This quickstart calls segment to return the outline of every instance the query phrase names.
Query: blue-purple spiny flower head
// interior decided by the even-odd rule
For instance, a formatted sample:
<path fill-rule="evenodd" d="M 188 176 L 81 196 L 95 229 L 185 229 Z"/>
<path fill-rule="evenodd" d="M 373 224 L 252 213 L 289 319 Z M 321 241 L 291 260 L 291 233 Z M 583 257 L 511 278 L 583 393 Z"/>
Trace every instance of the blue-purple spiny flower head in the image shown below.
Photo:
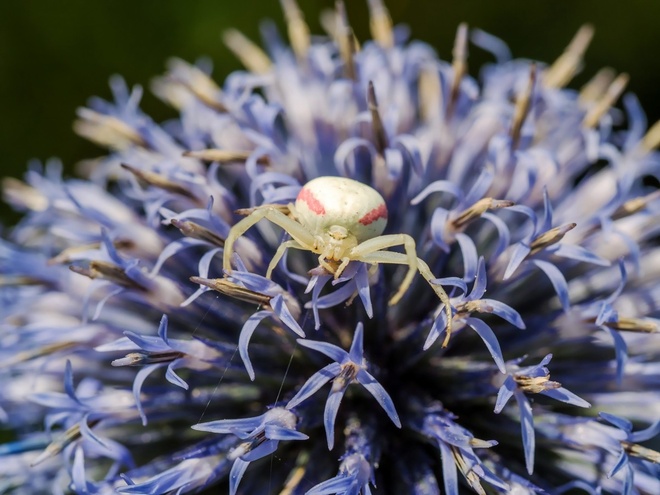
<path fill-rule="evenodd" d="M 111 150 L 107 156 L 83 164 L 84 179 L 64 179 L 58 162 L 32 167 L 23 180 L 5 180 L 4 199 L 26 214 L 0 243 L 0 494 L 116 493 L 347 494 L 571 493 L 660 494 L 658 439 L 660 428 L 660 195 L 646 178 L 659 174 L 660 126 L 649 128 L 636 97 L 624 93 L 627 76 L 601 70 L 582 89 L 568 89 L 593 32 L 585 26 L 553 65 L 513 59 L 501 39 L 459 26 L 451 62 L 440 60 L 429 46 L 409 39 L 407 30 L 393 25 L 381 0 L 369 0 L 372 40 L 356 39 L 341 1 L 326 20 L 327 35 L 312 38 L 294 0 L 283 1 L 289 42 L 270 24 L 263 29 L 265 51 L 234 30 L 224 40 L 246 66 L 220 85 L 212 80 L 208 64 L 171 60 L 166 75 L 153 81 L 153 91 L 181 113 L 178 118 L 158 125 L 140 110 L 141 89 L 112 78 L 113 102 L 95 99 L 77 113 L 76 132 Z M 496 58 L 472 78 L 467 63 L 469 42 Z M 318 177 L 341 178 L 314 183 L 323 191 L 304 187 Z"/>

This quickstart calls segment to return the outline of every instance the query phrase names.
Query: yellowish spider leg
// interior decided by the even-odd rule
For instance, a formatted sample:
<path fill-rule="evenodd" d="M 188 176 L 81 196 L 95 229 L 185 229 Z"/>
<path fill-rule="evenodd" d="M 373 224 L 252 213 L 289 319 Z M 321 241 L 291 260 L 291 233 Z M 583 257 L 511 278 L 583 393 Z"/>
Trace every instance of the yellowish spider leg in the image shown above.
<path fill-rule="evenodd" d="M 329 273 L 334 274 L 334 278 L 338 278 L 343 270 L 340 264 L 341 272 L 337 267 L 337 266 L 332 264 L 327 261 L 325 254 L 321 254 L 318 258 L 319 264 L 322 267 L 326 269 Z"/>
<path fill-rule="evenodd" d="M 349 257 L 343 257 L 340 264 L 339 265 L 334 274 L 335 279 L 340 277 L 340 276 L 351 260 L 351 258 Z"/>
<path fill-rule="evenodd" d="M 449 297 L 442 286 L 431 282 L 435 278 L 427 264 L 421 259 L 417 257 L 417 268 L 419 272 L 426 280 L 444 305 L 447 322 L 446 334 L 441 347 L 447 347 L 451 334 L 453 317 Z M 388 251 L 378 251 L 365 256 L 358 261 L 377 264 L 383 263 L 408 265 L 409 261 L 405 254 Z"/>
<path fill-rule="evenodd" d="M 400 245 L 404 246 L 407 263 L 409 269 L 401 284 L 398 291 L 389 301 L 389 305 L 394 305 L 399 301 L 411 284 L 418 267 L 415 244 L 414 238 L 406 234 L 393 234 L 391 235 L 385 235 L 366 240 L 351 250 L 348 257 L 355 260 L 363 260 L 364 257 L 387 248 Z"/>
<path fill-rule="evenodd" d="M 233 246 L 236 240 L 240 237 L 250 228 L 262 219 L 266 219 L 282 228 L 296 241 L 303 247 L 314 246 L 315 240 L 314 236 L 307 231 L 303 226 L 280 211 L 272 207 L 265 207 L 267 208 L 255 210 L 232 227 L 225 241 L 223 256 L 223 267 L 226 272 L 231 272 L 231 256 L 233 252 Z"/>
<path fill-rule="evenodd" d="M 294 240 L 289 240 L 284 242 L 279 246 L 268 267 L 266 274 L 266 278 L 270 279 L 273 271 L 278 264 L 287 249 L 292 248 L 296 249 L 311 250 L 310 246 L 302 246 L 298 241 Z"/>

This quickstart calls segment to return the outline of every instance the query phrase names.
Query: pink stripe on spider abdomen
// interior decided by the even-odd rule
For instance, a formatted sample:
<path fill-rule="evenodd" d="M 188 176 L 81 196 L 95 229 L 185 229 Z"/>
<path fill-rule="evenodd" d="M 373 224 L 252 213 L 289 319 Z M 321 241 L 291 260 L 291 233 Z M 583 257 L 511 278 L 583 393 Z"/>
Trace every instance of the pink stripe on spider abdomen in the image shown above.
<path fill-rule="evenodd" d="M 366 226 L 381 218 L 387 220 L 388 216 L 386 205 L 383 203 L 377 207 L 368 212 L 364 216 L 359 219 L 359 223 Z"/>
<path fill-rule="evenodd" d="M 302 188 L 298 195 L 296 199 L 301 201 L 307 204 L 308 208 L 314 213 L 318 215 L 323 215 L 326 213 L 325 209 L 323 205 L 314 195 L 309 189 Z"/>

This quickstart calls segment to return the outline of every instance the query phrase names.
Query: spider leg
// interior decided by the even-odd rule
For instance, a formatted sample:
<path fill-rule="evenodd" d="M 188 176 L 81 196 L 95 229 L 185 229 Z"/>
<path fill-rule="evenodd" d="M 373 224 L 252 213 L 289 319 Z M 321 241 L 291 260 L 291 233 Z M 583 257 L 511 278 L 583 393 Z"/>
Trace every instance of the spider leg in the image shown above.
<path fill-rule="evenodd" d="M 344 257 L 336 270 L 334 275 L 335 279 L 339 278 L 351 260 L 351 258 L 349 257 Z"/>
<path fill-rule="evenodd" d="M 332 264 L 327 261 L 326 256 L 325 254 L 321 254 L 318 258 L 319 264 L 322 267 L 330 273 L 335 275 L 333 277 L 338 278 L 341 272 L 338 272 L 338 270 L 337 266 Z M 342 270 L 343 272 L 343 267 Z"/>
<path fill-rule="evenodd" d="M 231 272 L 231 256 L 233 252 L 233 246 L 237 239 L 242 236 L 245 232 L 262 219 L 266 219 L 285 230 L 293 239 L 306 249 L 314 252 L 315 240 L 313 235 L 306 230 L 301 224 L 290 218 L 276 208 L 272 207 L 267 207 L 262 209 L 257 209 L 252 212 L 233 226 L 230 230 L 225 242 L 223 256 L 223 267 L 226 272 Z"/>
<path fill-rule="evenodd" d="M 406 264 L 410 267 L 401 284 L 396 294 L 390 299 L 389 304 L 394 305 L 399 301 L 411 284 L 416 271 L 418 270 L 418 259 L 416 255 L 415 241 L 411 236 L 404 234 L 395 234 L 391 235 L 385 235 L 366 240 L 351 250 L 348 256 L 351 259 L 362 261 L 363 257 L 375 252 L 383 250 L 387 248 L 400 245 L 404 245 Z"/>
<path fill-rule="evenodd" d="M 303 246 L 295 240 L 289 240 L 284 242 L 279 246 L 268 267 L 266 274 L 266 278 L 270 279 L 274 269 L 278 264 L 285 252 L 288 248 L 292 248 L 305 250 L 309 250 L 309 246 Z"/>
<path fill-rule="evenodd" d="M 453 316 L 450 301 L 448 295 L 441 285 L 432 283 L 432 280 L 435 278 L 427 264 L 421 259 L 417 257 L 417 269 L 429 284 L 444 305 L 447 321 L 446 335 L 441 347 L 447 347 L 451 334 Z M 397 264 L 401 264 L 405 265 L 409 263 L 407 256 L 403 254 L 389 251 L 377 251 L 364 256 L 358 260 L 360 261 L 377 264 L 382 263 Z"/>
<path fill-rule="evenodd" d="M 283 213 L 288 216 L 292 215 L 291 214 L 290 205 L 276 204 L 264 204 L 262 205 L 256 206 L 248 208 L 244 208 L 235 210 L 235 214 L 236 213 L 243 216 L 247 216 L 253 213 L 258 210 L 271 208 L 279 211 Z"/>

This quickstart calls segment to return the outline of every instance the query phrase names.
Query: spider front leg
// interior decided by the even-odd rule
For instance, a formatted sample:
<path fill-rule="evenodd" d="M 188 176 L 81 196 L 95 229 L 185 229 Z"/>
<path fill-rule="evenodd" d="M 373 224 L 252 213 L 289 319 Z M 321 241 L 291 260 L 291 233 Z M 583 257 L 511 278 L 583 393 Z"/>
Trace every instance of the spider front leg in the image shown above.
<path fill-rule="evenodd" d="M 223 268 L 227 273 L 231 273 L 231 256 L 233 252 L 233 248 L 235 241 L 260 220 L 265 219 L 280 227 L 284 230 L 304 249 L 308 249 L 313 252 L 315 240 L 314 236 L 310 233 L 299 223 L 292 219 L 275 207 L 269 206 L 261 209 L 257 209 L 237 223 L 231 228 L 225 242 L 223 256 Z M 275 256 L 279 255 L 278 261 L 285 251 L 278 249 Z"/>
<path fill-rule="evenodd" d="M 302 246 L 298 241 L 294 240 L 289 240 L 282 243 L 278 248 L 276 252 L 268 266 L 266 274 L 266 278 L 270 279 L 273 271 L 278 264 L 287 249 L 291 248 L 305 250 L 310 250 L 310 246 Z"/>
<path fill-rule="evenodd" d="M 347 261 L 345 265 L 343 261 L 339 266 L 335 263 L 334 264 L 328 261 L 325 254 L 321 254 L 318 258 L 319 265 L 331 274 L 333 274 L 335 279 L 339 278 L 345 266 L 348 262 Z"/>
<path fill-rule="evenodd" d="M 441 347 L 447 347 L 451 334 L 453 316 L 449 297 L 441 285 L 435 284 L 432 281 L 435 277 L 426 263 L 421 259 L 416 257 L 417 265 L 417 269 L 429 284 L 444 305 L 447 322 L 446 335 Z M 378 251 L 366 255 L 358 260 L 364 262 L 378 264 L 383 263 L 409 265 L 409 257 L 401 253 L 386 251 Z"/>

